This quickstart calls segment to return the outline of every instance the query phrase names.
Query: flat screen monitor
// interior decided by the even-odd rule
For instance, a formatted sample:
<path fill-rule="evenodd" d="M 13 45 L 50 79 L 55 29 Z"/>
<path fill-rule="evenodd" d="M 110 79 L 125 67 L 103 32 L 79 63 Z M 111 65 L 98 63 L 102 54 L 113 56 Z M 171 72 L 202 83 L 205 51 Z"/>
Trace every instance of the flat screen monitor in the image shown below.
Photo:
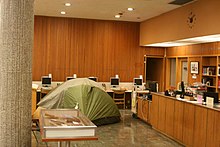
<path fill-rule="evenodd" d="M 76 79 L 73 77 L 66 77 L 66 81 L 73 79 Z"/>
<path fill-rule="evenodd" d="M 96 77 L 89 77 L 89 79 L 94 81 L 97 82 L 98 82 L 98 78 Z"/>
<path fill-rule="evenodd" d="M 136 87 L 142 86 L 143 83 L 143 79 L 141 78 L 134 78 L 133 81 L 134 85 L 138 86 Z"/>
<path fill-rule="evenodd" d="M 119 78 L 111 77 L 110 80 L 110 85 L 113 87 L 118 87 L 119 85 L 120 79 Z"/>
<path fill-rule="evenodd" d="M 218 93 L 216 92 L 203 92 L 203 98 L 205 103 L 206 101 L 206 97 L 210 97 L 214 98 L 214 103 L 218 103 L 219 101 L 218 97 Z"/>
<path fill-rule="evenodd" d="M 154 92 L 158 92 L 158 82 L 156 81 L 148 81 L 147 83 L 147 87 L 150 91 Z"/>
<path fill-rule="evenodd" d="M 42 85 L 43 87 L 47 87 L 51 86 L 52 78 L 47 76 L 42 76 L 41 79 Z"/>

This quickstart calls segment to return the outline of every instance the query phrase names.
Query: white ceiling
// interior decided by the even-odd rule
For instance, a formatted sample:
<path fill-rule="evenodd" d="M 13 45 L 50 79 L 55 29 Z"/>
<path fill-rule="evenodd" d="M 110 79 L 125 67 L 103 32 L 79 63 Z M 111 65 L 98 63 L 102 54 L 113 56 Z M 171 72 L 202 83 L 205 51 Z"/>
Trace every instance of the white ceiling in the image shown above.
<path fill-rule="evenodd" d="M 172 0 L 35 0 L 35 15 L 51 16 L 62 17 L 87 18 L 90 19 L 113 20 L 128 21 L 140 22 L 159 15 L 177 8 L 181 6 L 169 4 L 168 3 L 174 1 Z M 122 17 L 118 19 L 113 16 L 119 13 L 123 13 Z M 135 10 L 131 12 L 126 10 L 129 7 L 133 7 Z M 68 2 L 72 4 L 70 7 L 66 7 L 64 4 Z M 66 14 L 67 15 L 61 15 L 60 12 L 65 10 Z"/>

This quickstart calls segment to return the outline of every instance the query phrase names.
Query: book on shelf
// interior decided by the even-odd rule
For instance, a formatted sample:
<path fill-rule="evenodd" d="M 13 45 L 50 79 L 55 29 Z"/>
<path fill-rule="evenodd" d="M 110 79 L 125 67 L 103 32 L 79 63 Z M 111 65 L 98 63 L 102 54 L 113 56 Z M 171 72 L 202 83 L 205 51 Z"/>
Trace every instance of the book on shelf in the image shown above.
<path fill-rule="evenodd" d="M 216 67 L 203 67 L 202 72 L 203 75 L 216 75 Z"/>
<path fill-rule="evenodd" d="M 209 75 L 216 75 L 216 67 L 209 67 Z"/>
<path fill-rule="evenodd" d="M 220 78 L 218 81 L 218 88 L 220 88 Z"/>
<path fill-rule="evenodd" d="M 218 76 L 220 76 L 220 66 L 218 66 Z"/>
<path fill-rule="evenodd" d="M 213 87 L 214 86 L 215 87 L 216 86 L 215 82 L 215 78 L 211 77 L 203 77 L 202 79 L 202 83 L 206 85 L 206 86 Z"/>
<path fill-rule="evenodd" d="M 205 67 L 203 67 L 203 75 L 207 75 L 207 68 Z"/>

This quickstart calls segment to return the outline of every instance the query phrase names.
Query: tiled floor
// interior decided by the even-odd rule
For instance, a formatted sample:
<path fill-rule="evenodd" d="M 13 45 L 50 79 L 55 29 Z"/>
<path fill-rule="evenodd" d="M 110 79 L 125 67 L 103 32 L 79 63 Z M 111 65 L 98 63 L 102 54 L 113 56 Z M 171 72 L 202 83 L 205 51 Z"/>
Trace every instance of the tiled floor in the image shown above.
<path fill-rule="evenodd" d="M 98 140 L 96 141 L 85 141 L 71 142 L 71 147 L 181 147 L 183 146 L 179 144 L 154 130 L 148 125 L 142 121 L 138 119 L 132 117 L 132 114 L 130 110 L 121 110 L 122 117 L 122 121 L 119 123 L 108 125 L 98 127 L 96 131 L 96 135 L 98 136 Z M 38 132 L 37 133 L 39 143 L 37 144 L 35 139 L 33 135 L 32 138 L 32 147 L 46 147 L 46 144 L 40 141 L 40 136 Z M 49 142 L 48 145 L 50 147 L 56 147 L 58 143 L 54 142 Z M 65 145 L 64 143 L 63 146 Z"/>

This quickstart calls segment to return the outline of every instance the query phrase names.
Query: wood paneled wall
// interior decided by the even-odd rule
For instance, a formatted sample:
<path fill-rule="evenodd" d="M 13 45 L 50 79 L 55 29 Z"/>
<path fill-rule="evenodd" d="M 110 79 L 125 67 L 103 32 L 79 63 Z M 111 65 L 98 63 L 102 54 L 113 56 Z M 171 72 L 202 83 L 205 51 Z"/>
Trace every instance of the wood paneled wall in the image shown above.
<path fill-rule="evenodd" d="M 33 63 L 32 70 L 34 81 L 39 81 L 42 75 L 47 75 L 51 73 L 53 77 L 53 81 L 64 81 L 67 76 L 71 76 L 75 73 L 79 77 L 97 76 L 100 81 L 109 81 L 110 77 L 115 76 L 117 73 L 120 77 L 120 80 L 124 82 L 128 82 L 133 80 L 133 78 L 139 76 L 140 74 L 144 75 L 144 55 L 164 55 L 164 48 L 151 48 L 139 47 L 139 23 L 135 22 L 127 22 L 113 21 L 67 18 L 62 18 L 39 16 L 35 16 L 34 33 Z"/>
<path fill-rule="evenodd" d="M 175 58 L 179 60 L 182 58 L 186 58 L 188 62 L 188 83 L 201 82 L 202 76 L 202 56 L 219 56 L 220 54 L 220 42 L 214 42 L 212 43 L 205 43 L 193 45 L 184 46 L 176 47 L 171 47 L 166 49 L 166 55 L 168 58 Z M 193 75 L 195 74 L 191 74 L 190 69 L 190 62 L 191 62 L 194 61 L 199 62 L 199 72 L 193 79 Z M 166 82 L 166 89 L 170 87 L 170 82 L 169 84 L 170 76 L 169 78 L 170 74 L 169 69 L 170 69 L 169 64 L 171 63 L 167 62 L 166 75 L 167 78 L 165 79 L 169 79 Z M 181 72 L 177 72 L 177 77 L 176 81 L 177 83 L 181 81 Z M 180 63 L 177 62 L 177 66 L 180 66 Z M 176 70 L 179 71 L 180 71 L 180 69 Z M 213 64 L 216 65 L 216 63 Z"/>
<path fill-rule="evenodd" d="M 168 12 L 152 18 L 145 21 L 141 22 L 140 27 L 141 31 L 140 32 L 140 45 L 144 45 L 156 43 L 161 42 L 169 42 L 175 40 L 179 40 L 183 39 L 196 37 L 203 36 L 218 34 L 220 33 L 220 28 L 217 26 L 220 26 L 220 21 L 219 17 L 220 13 L 219 4 L 220 6 L 220 1 L 218 0 L 213 0 L 209 1 L 205 0 L 198 0 L 191 3 L 183 6 Z M 195 19 L 190 24 L 189 17 L 193 14 Z"/>
<path fill-rule="evenodd" d="M 193 45 L 183 46 L 175 47 L 171 47 L 166 49 L 166 53 L 167 57 L 175 57 L 188 56 L 186 57 L 195 56 L 193 57 L 197 56 L 201 56 L 214 55 L 220 54 L 220 42 L 214 42 L 212 43 L 205 43 Z"/>

